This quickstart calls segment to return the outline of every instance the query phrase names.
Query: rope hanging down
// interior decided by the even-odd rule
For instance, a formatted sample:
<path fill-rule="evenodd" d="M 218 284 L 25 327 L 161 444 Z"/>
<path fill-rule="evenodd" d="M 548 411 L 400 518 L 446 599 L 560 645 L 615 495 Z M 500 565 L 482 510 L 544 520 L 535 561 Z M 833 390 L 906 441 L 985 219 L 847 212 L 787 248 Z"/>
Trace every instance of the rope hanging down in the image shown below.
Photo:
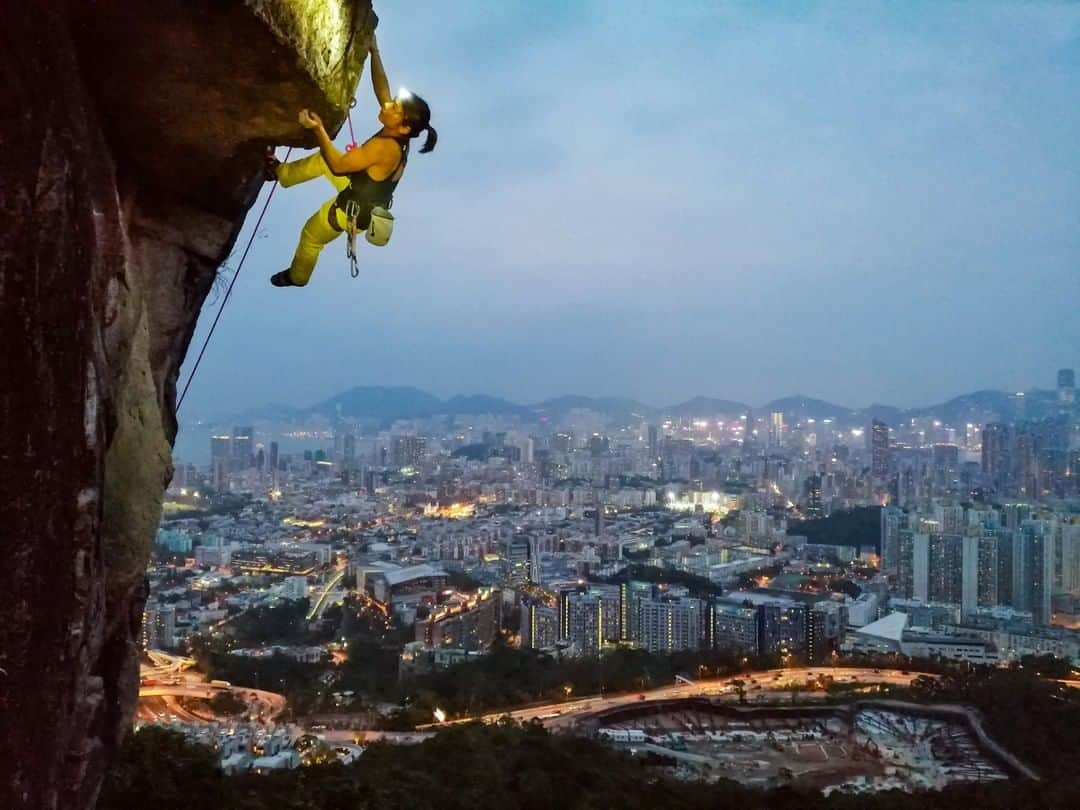
<path fill-rule="evenodd" d="M 232 292 L 240 272 L 259 230 L 261 223 L 278 186 L 279 182 L 275 179 L 246 245 L 242 255 L 205 339 L 185 385 L 177 401 L 176 409 L 178 411 L 184 400 L 214 332 Z M 291 146 L 287 151 L 283 162 L 288 162 L 292 150 Z"/>

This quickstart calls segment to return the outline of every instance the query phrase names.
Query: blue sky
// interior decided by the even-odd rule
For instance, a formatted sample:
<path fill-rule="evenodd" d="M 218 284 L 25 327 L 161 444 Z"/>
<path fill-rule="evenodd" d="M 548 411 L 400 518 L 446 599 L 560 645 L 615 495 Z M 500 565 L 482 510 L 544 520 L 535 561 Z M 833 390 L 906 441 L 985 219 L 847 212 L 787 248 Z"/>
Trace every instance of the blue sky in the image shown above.
<path fill-rule="evenodd" d="M 406 85 L 429 100 L 441 140 L 434 154 L 413 156 L 395 201 L 396 232 L 389 248 L 363 247 L 361 279 L 349 278 L 343 244 L 330 245 L 307 289 L 272 289 L 266 277 L 287 265 L 302 223 L 333 190 L 321 180 L 278 192 L 185 405 L 187 416 L 215 414 L 268 401 L 307 404 L 354 385 L 414 385 L 440 395 L 486 392 L 528 402 L 563 393 L 623 394 L 661 405 L 699 394 L 759 402 L 796 392 L 850 404 L 921 404 L 978 388 L 1051 387 L 1055 369 L 1080 363 L 1080 4 L 1027 2 L 664 3 L 401 0 L 377 5 L 380 44 L 393 86 Z M 358 134 L 374 131 L 376 106 L 365 74 L 353 118 Z"/>

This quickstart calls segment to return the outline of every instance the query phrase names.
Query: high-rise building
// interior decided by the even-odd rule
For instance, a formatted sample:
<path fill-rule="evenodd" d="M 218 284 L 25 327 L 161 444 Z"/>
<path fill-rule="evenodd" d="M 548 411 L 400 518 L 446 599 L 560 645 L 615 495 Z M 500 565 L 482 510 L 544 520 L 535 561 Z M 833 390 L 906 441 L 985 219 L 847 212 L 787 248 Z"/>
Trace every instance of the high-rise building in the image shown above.
<path fill-rule="evenodd" d="M 254 459 L 254 428 L 250 426 L 237 426 L 233 428 L 232 445 L 233 469 L 244 470 L 252 466 Z"/>
<path fill-rule="evenodd" d="M 1051 600 L 1054 576 L 1055 548 L 1058 525 L 1048 521 L 1028 520 L 1023 523 L 1015 539 L 1013 550 L 1013 608 L 1031 612 L 1036 624 L 1049 625 L 1051 620 Z"/>
<path fill-rule="evenodd" d="M 218 434 L 211 437 L 211 468 L 213 469 L 218 461 L 222 461 L 228 464 L 231 456 L 231 440 L 230 436 L 222 434 Z"/>
<path fill-rule="evenodd" d="M 269 459 L 268 464 L 270 472 L 276 472 L 279 468 L 279 446 L 277 442 L 271 442 L 269 448 Z"/>
<path fill-rule="evenodd" d="M 1075 373 L 1073 369 L 1060 369 L 1057 374 L 1058 394 L 1058 401 L 1059 411 L 1064 414 L 1072 414 L 1075 407 L 1075 391 L 1076 387 L 1075 378 Z"/>
<path fill-rule="evenodd" d="M 1029 422 L 1017 427 L 1011 453 L 1010 491 L 1022 497 L 1031 498 L 1038 498 L 1039 490 L 1038 444 L 1036 435 Z"/>
<path fill-rule="evenodd" d="M 963 537 L 959 535 L 934 533 L 930 535 L 928 547 L 927 572 L 928 576 L 927 589 L 929 601 L 948 604 L 961 604 L 963 589 Z M 974 553 L 977 560 L 977 547 Z"/>
<path fill-rule="evenodd" d="M 904 598 L 916 598 L 926 601 L 929 597 L 929 534 L 919 532 L 909 529 L 900 529 L 898 541 L 897 567 L 895 592 Z"/>
<path fill-rule="evenodd" d="M 871 460 L 871 474 L 875 480 L 884 480 L 889 473 L 889 428 L 887 424 L 877 419 L 872 419 L 868 438 Z"/>
<path fill-rule="evenodd" d="M 1011 431 L 1008 425 L 997 422 L 986 424 L 982 431 L 981 463 L 984 486 L 992 491 L 1001 493 L 1006 491 L 1009 481 L 1011 465 L 1010 455 L 1011 443 Z"/>
<path fill-rule="evenodd" d="M 786 437 L 786 427 L 783 411 L 775 411 L 770 413 L 768 439 L 770 447 L 778 447 L 783 445 Z"/>
<path fill-rule="evenodd" d="M 956 444 L 943 443 L 934 445 L 933 449 L 932 458 L 934 481 L 937 487 L 942 490 L 954 490 L 958 485 L 960 463 L 959 448 Z"/>
<path fill-rule="evenodd" d="M 657 425 L 649 424 L 647 430 L 647 440 L 649 456 L 650 460 L 655 460 L 659 452 L 659 429 Z"/>
<path fill-rule="evenodd" d="M 721 602 L 716 602 L 710 605 L 710 616 L 709 629 L 711 633 L 710 646 L 719 649 L 730 648 L 754 654 L 758 652 L 758 623 L 757 608 L 753 606 Z"/>
<path fill-rule="evenodd" d="M 554 647 L 560 636 L 559 627 L 559 612 L 557 607 L 532 600 L 527 600 L 522 605 L 520 631 L 521 646 L 525 648 L 542 649 Z"/>
<path fill-rule="evenodd" d="M 356 436 L 350 433 L 345 435 L 343 439 L 343 459 L 345 467 L 350 470 L 355 468 L 356 464 Z"/>
<path fill-rule="evenodd" d="M 899 543 L 901 530 L 908 528 L 908 515 L 901 509 L 894 506 L 886 506 L 881 511 L 881 531 L 880 535 L 881 569 L 886 575 L 895 576 L 899 573 L 900 548 Z"/>
<path fill-rule="evenodd" d="M 144 607 L 143 626 L 143 645 L 145 649 L 172 649 L 176 647 L 176 610 L 174 605 L 160 603 L 154 599 L 149 599 Z"/>
<path fill-rule="evenodd" d="M 619 590 L 613 586 L 595 586 L 578 587 L 561 591 L 559 595 L 559 613 L 560 637 L 574 643 L 581 654 L 592 655 L 600 653 L 606 643 L 617 641 L 619 634 Z"/>
<path fill-rule="evenodd" d="M 683 650 L 697 650 L 701 645 L 705 612 L 702 601 L 688 596 L 674 596 L 666 594 L 658 594 L 638 602 L 639 643 L 642 648 L 652 652 L 668 653 Z"/>
<path fill-rule="evenodd" d="M 632 581 L 620 583 L 619 590 L 619 638 L 620 642 L 637 641 L 640 633 L 638 621 L 639 617 L 638 604 L 641 600 L 651 598 L 653 590 L 652 583 Z"/>
<path fill-rule="evenodd" d="M 824 515 L 822 496 L 822 476 L 814 474 L 805 479 L 803 491 L 804 499 L 804 512 L 807 518 L 818 518 Z"/>
<path fill-rule="evenodd" d="M 391 466 L 398 468 L 418 465 L 423 458 L 426 448 L 426 440 L 422 437 L 410 435 L 392 436 L 391 449 Z"/>

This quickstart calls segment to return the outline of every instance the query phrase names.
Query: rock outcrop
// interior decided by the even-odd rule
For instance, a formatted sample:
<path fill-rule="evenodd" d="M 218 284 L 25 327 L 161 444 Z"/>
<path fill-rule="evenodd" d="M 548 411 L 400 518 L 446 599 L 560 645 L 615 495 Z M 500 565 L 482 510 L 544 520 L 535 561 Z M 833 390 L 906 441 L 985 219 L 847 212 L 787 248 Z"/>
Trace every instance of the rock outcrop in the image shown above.
<path fill-rule="evenodd" d="M 137 658 L 147 560 L 171 466 L 177 375 L 192 336 L 199 310 L 262 182 L 262 153 L 267 144 L 309 145 L 295 121 L 298 108 L 313 107 L 329 125 L 340 126 L 362 69 L 376 21 L 369 0 L 78 0 L 0 0 L 0 342 L 0 772 L 0 807 L 85 809 L 94 805 L 104 764 L 130 724 L 137 693 Z"/>

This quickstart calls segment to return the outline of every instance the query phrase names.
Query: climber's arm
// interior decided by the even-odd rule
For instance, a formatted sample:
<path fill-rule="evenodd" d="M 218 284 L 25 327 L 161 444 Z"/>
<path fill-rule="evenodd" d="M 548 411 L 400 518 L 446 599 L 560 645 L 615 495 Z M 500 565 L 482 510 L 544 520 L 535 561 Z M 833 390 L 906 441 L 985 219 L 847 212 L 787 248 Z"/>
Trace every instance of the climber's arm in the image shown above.
<path fill-rule="evenodd" d="M 374 93 L 380 105 L 387 103 L 392 99 L 389 83 L 374 34 L 373 33 L 369 54 L 369 67 Z"/>
<path fill-rule="evenodd" d="M 306 108 L 299 113 L 299 123 L 305 128 L 311 130 L 316 139 L 318 147 L 331 173 L 340 175 L 366 168 L 372 161 L 368 160 L 368 162 L 354 168 L 355 159 L 346 162 L 346 156 L 367 150 L 368 144 L 343 154 L 335 147 L 325 129 L 319 116 Z"/>
<path fill-rule="evenodd" d="M 397 147 L 388 144 L 386 139 L 373 139 L 342 154 L 333 144 L 318 115 L 308 110 L 302 110 L 299 117 L 301 125 L 313 131 L 321 153 L 332 174 L 339 175 L 355 173 L 377 164 L 396 160 L 398 155 Z"/>

